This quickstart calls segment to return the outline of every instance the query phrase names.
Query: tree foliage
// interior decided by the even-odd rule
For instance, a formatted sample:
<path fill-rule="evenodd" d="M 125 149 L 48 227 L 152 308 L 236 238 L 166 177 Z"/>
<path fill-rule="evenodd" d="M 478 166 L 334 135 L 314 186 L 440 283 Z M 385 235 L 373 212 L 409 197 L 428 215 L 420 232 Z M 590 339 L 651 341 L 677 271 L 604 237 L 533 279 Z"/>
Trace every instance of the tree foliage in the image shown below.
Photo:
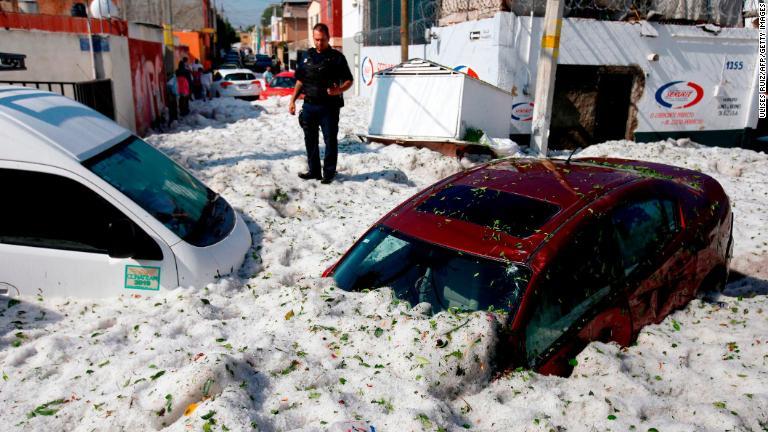
<path fill-rule="evenodd" d="M 217 15 L 217 33 L 218 47 L 228 51 L 232 44 L 241 41 L 236 31 L 227 18 Z M 216 56 L 220 55 L 217 51 Z"/>
<path fill-rule="evenodd" d="M 262 13 L 261 19 L 261 23 L 262 27 L 266 27 L 270 26 L 271 22 L 271 18 L 273 15 L 276 16 L 281 17 L 283 12 L 282 9 L 282 5 L 269 5 Z"/>

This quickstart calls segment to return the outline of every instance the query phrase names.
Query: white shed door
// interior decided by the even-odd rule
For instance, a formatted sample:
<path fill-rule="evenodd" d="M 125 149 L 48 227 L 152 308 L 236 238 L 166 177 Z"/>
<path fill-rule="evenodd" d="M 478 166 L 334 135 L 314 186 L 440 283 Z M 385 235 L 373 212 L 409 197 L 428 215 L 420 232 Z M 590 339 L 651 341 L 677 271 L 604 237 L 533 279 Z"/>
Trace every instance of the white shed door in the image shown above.
<path fill-rule="evenodd" d="M 460 74 L 446 75 L 410 75 L 380 76 L 375 81 L 373 104 L 368 133 L 372 135 L 381 135 L 420 138 L 433 138 L 460 139 L 459 117 L 461 110 L 462 91 L 464 76 Z"/>

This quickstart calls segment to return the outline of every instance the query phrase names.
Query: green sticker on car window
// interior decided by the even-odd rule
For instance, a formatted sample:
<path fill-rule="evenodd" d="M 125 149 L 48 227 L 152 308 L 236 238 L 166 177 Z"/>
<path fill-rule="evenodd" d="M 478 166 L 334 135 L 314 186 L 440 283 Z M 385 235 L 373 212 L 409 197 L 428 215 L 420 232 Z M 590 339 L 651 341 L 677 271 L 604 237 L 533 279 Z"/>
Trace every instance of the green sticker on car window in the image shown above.
<path fill-rule="evenodd" d="M 158 291 L 160 287 L 160 267 L 140 266 L 127 265 L 125 268 L 125 288 L 128 289 L 151 290 Z"/>

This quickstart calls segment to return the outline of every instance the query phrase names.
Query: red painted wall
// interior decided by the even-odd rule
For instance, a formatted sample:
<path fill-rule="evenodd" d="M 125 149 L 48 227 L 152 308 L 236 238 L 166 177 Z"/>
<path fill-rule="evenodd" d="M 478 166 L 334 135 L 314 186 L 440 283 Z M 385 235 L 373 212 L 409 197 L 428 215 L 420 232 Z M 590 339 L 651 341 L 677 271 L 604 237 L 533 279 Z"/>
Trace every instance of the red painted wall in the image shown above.
<path fill-rule="evenodd" d="M 40 14 L 55 15 L 70 15 L 71 8 L 75 0 L 37 0 L 38 7 L 38 11 Z"/>
<path fill-rule="evenodd" d="M 213 27 L 213 23 L 211 23 L 209 17 L 210 19 L 209 13 L 210 7 L 209 0 L 203 0 L 202 3 L 202 8 L 204 27 L 208 28 Z"/>
<path fill-rule="evenodd" d="M 329 28 L 331 38 L 342 38 L 342 2 L 341 0 L 318 0 L 321 9 L 320 14 L 320 22 L 325 23 Z M 329 10 L 329 1 L 331 6 L 330 11 Z"/>
<path fill-rule="evenodd" d="M 178 38 L 179 44 L 188 47 L 189 55 L 188 57 L 191 63 L 196 59 L 200 61 L 206 68 L 212 68 L 213 53 L 211 49 L 211 37 L 208 35 L 200 32 L 192 31 L 174 31 L 174 35 Z"/>
<path fill-rule="evenodd" d="M 163 47 L 161 43 L 129 39 L 129 52 L 137 132 L 143 137 L 151 126 L 161 115 L 165 106 L 165 75 L 163 59 Z"/>

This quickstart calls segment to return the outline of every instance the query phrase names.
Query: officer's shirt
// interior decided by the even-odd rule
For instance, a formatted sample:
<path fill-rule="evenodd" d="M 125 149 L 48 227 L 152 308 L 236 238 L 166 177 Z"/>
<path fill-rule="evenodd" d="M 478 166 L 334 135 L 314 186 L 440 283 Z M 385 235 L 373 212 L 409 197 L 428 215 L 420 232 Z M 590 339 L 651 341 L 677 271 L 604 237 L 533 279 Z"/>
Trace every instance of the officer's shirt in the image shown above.
<path fill-rule="evenodd" d="M 302 92 L 305 96 L 305 102 L 315 104 L 342 107 L 344 104 L 342 95 L 334 96 L 327 95 L 327 89 L 334 85 L 339 86 L 346 81 L 352 81 L 353 77 L 343 54 L 337 50 L 330 47 L 322 52 L 318 52 L 315 48 L 309 49 L 306 56 L 298 66 L 295 77 L 302 82 L 303 88 Z"/>

